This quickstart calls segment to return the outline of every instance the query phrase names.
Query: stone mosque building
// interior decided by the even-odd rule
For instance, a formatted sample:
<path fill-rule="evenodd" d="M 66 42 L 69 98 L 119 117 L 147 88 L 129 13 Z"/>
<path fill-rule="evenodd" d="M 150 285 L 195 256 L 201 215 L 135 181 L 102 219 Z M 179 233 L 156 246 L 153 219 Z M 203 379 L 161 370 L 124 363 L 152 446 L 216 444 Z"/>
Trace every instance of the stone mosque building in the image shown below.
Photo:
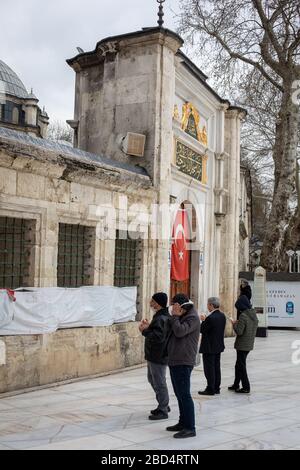
<path fill-rule="evenodd" d="M 137 320 L 150 316 L 149 301 L 154 291 L 186 292 L 200 310 L 205 309 L 207 298 L 212 295 L 220 295 L 223 312 L 234 314 L 234 302 L 238 289 L 238 272 L 247 267 L 247 243 L 251 234 L 249 194 L 249 179 L 240 167 L 240 128 L 246 112 L 218 95 L 207 83 L 207 77 L 182 51 L 183 40 L 175 33 L 159 26 L 100 40 L 93 51 L 81 53 L 66 61 L 76 74 L 74 116 L 68 122 L 74 130 L 74 148 L 45 139 L 49 117 L 38 106 L 38 100 L 32 93 L 28 94 L 21 80 L 7 65 L 0 62 L 0 288 L 35 287 L 76 287 L 87 285 L 137 286 Z M 1 336 L 6 348 L 6 361 L 0 368 L 0 392 L 32 387 L 100 373 L 138 364 L 143 361 L 143 343 L 135 321 L 106 327 L 63 329 L 49 335 Z M 192 249 L 188 250 L 189 274 L 185 280 L 169 279 L 172 260 L 172 231 L 164 238 L 117 236 L 126 233 L 122 201 L 126 195 L 129 209 L 128 218 L 142 220 L 138 228 L 145 234 L 152 230 L 140 215 L 142 205 L 150 214 L 153 206 L 175 204 L 179 211 L 192 207 L 192 224 L 196 237 Z M 104 227 L 97 208 L 104 205 L 113 206 L 116 212 L 115 223 Z M 72 240 L 72 255 L 66 258 L 68 240 Z M 156 228 L 160 229 L 164 220 L 158 219 Z M 112 235 L 103 237 L 103 230 Z"/>
<path fill-rule="evenodd" d="M 12 129 L 28 133 L 29 135 L 46 138 L 47 132 L 47 127 L 49 122 L 49 118 L 45 110 L 41 110 L 38 105 L 38 100 L 31 89 L 31 93 L 28 93 L 24 85 L 18 76 L 10 67 L 0 60 L 0 120 L 1 126 Z"/>

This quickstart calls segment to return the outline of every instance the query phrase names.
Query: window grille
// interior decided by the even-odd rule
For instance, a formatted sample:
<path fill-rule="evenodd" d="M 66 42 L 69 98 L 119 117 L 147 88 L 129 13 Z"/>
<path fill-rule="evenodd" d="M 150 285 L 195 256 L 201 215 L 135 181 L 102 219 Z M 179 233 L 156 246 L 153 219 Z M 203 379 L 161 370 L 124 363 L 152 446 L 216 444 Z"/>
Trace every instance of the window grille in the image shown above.
<path fill-rule="evenodd" d="M 141 256 L 142 249 L 141 240 L 132 239 L 128 237 L 128 233 L 126 239 L 119 238 L 121 232 L 117 231 L 116 239 L 115 244 L 115 260 L 114 281 L 114 285 L 118 287 L 137 286 L 139 285 L 139 271 L 141 263 Z"/>
<path fill-rule="evenodd" d="M 35 221 L 27 219 L 7 217 L 0 217 L 0 288 L 9 288 L 13 289 L 21 287 L 29 287 L 33 285 L 34 252 L 35 238 Z"/>
<path fill-rule="evenodd" d="M 73 288 L 93 284 L 93 278 L 94 256 L 93 250 L 94 230 L 93 228 L 77 224 L 69 224 L 59 223 L 58 251 L 57 274 L 57 283 L 58 287 L 69 287 Z"/>

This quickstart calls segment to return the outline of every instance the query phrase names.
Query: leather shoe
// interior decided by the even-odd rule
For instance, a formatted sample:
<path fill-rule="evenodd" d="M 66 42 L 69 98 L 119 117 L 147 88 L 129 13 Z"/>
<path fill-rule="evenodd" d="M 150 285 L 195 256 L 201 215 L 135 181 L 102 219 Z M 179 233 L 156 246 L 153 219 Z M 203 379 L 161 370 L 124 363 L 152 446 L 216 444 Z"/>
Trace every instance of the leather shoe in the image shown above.
<path fill-rule="evenodd" d="M 161 410 L 158 408 L 152 410 L 149 412 L 153 415 L 154 415 L 160 412 Z M 169 412 L 171 411 L 171 410 L 169 406 L 167 408 L 168 413 Z"/>
<path fill-rule="evenodd" d="M 250 390 L 247 390 L 242 388 L 240 389 L 235 390 L 236 393 L 247 394 L 251 393 L 250 392 Z"/>
<path fill-rule="evenodd" d="M 182 425 L 179 423 L 175 424 L 177 425 L 170 426 L 165 429 L 168 431 L 174 432 L 178 431 L 182 431 L 184 429 L 183 425 Z"/>
<path fill-rule="evenodd" d="M 160 412 L 154 415 L 152 414 L 148 416 L 149 420 L 157 420 L 168 419 L 168 414 L 167 414 Z"/>
<path fill-rule="evenodd" d="M 228 389 L 228 390 L 232 391 L 236 391 L 239 390 L 239 386 L 231 385 L 233 386 L 229 386 Z"/>
<path fill-rule="evenodd" d="M 199 396 L 200 395 L 211 396 L 215 395 L 215 393 L 208 390 L 203 390 L 205 391 L 198 391 Z"/>
<path fill-rule="evenodd" d="M 195 437 L 196 436 L 196 432 L 195 431 L 183 429 L 184 430 L 182 430 L 175 434 L 174 435 L 173 437 L 178 439 L 185 438 Z"/>

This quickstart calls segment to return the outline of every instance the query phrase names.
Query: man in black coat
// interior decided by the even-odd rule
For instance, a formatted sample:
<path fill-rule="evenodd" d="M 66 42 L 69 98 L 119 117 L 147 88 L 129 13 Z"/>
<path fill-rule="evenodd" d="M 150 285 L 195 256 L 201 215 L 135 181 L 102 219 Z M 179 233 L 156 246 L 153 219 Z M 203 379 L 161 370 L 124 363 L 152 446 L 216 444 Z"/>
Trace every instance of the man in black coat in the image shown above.
<path fill-rule="evenodd" d="M 158 292 L 153 295 L 150 304 L 155 313 L 150 324 L 145 318 L 139 325 L 139 330 L 145 338 L 145 359 L 147 360 L 148 376 L 148 380 L 156 395 L 158 407 L 150 412 L 149 419 L 154 420 L 167 419 L 169 410 L 169 395 L 166 381 L 167 359 L 167 349 L 166 345 L 169 332 L 169 322 L 170 316 L 167 306 L 168 298 L 166 293 Z"/>
<path fill-rule="evenodd" d="M 214 395 L 220 393 L 221 377 L 221 353 L 225 350 L 224 337 L 226 322 L 225 314 L 219 310 L 220 303 L 218 297 L 212 297 L 208 299 L 208 304 L 207 306 L 210 313 L 208 316 L 201 315 L 201 332 L 202 336 L 201 340 L 200 353 L 202 353 L 203 360 L 204 372 L 207 382 L 206 390 L 197 392 L 201 395 Z"/>

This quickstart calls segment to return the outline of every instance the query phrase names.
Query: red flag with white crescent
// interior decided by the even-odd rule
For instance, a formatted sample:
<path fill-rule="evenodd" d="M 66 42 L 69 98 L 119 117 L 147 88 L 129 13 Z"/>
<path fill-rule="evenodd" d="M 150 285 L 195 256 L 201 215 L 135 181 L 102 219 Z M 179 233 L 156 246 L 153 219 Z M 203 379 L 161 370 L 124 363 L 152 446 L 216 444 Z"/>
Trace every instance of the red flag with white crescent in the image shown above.
<path fill-rule="evenodd" d="M 171 279 L 178 281 L 184 281 L 189 279 L 190 273 L 189 275 L 190 267 L 189 265 L 190 261 L 189 251 L 187 248 L 187 241 L 189 238 L 188 219 L 186 211 L 187 210 L 179 209 L 176 215 L 175 220 L 173 227 L 172 237 L 173 241 L 171 249 Z"/>

